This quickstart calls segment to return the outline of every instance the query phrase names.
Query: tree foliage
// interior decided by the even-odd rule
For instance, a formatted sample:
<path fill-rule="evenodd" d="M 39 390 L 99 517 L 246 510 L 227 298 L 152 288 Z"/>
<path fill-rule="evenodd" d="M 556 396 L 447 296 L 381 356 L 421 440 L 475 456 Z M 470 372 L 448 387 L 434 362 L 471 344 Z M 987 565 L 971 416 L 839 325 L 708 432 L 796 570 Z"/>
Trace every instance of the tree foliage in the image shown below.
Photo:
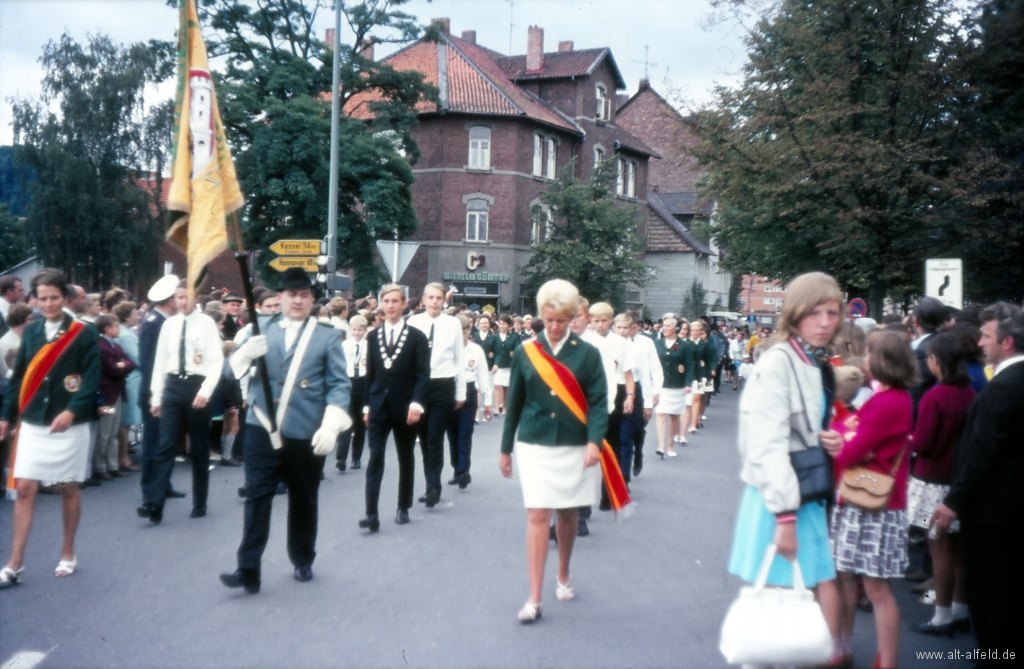
<path fill-rule="evenodd" d="M 993 151 L 982 151 L 969 129 L 978 113 L 979 83 L 972 73 L 977 64 L 977 30 L 957 18 L 952 0 L 824 0 L 813 3 L 783 0 L 762 16 L 748 36 L 749 59 L 742 83 L 735 89 L 718 88 L 716 101 L 696 114 L 702 140 L 696 154 L 708 173 L 701 187 L 717 202 L 715 240 L 729 251 L 724 263 L 730 269 L 784 279 L 815 268 L 830 272 L 853 291 L 865 293 L 877 307 L 886 294 L 898 299 L 922 291 L 925 258 L 970 256 L 970 244 L 991 245 L 1006 239 L 1003 233 L 989 229 L 978 211 L 996 198 L 981 197 L 985 177 L 997 188 L 1006 175 L 1006 162 Z M 983 286 L 993 268 L 969 261 L 965 270 Z M 1020 104 L 1020 85 L 1005 91 Z M 718 5 L 743 5 L 739 1 L 723 0 Z"/>
<path fill-rule="evenodd" d="M 30 247 L 27 242 L 22 223 L 19 218 L 9 212 L 6 204 L 0 202 L 0 272 L 4 272 L 11 267 L 25 260 L 30 255 Z"/>
<path fill-rule="evenodd" d="M 541 206 L 534 207 L 534 228 L 549 230 L 544 239 L 534 246 L 532 257 L 521 271 L 524 278 L 523 290 L 526 295 L 535 295 L 544 282 L 557 278 L 567 280 L 577 286 L 581 294 L 592 302 L 607 301 L 619 311 L 625 309 L 625 292 L 630 286 L 643 287 L 649 279 L 651 268 L 638 258 L 644 247 L 643 239 L 638 230 L 635 207 L 617 204 L 612 195 L 616 177 L 614 161 L 604 161 L 589 183 L 573 177 L 573 165 L 567 166 L 549 191 L 541 191 L 540 200 L 553 213 L 553 225 L 547 226 L 548 216 Z"/>
<path fill-rule="evenodd" d="M 248 203 L 244 211 L 246 244 L 258 250 L 284 238 L 320 238 L 326 234 L 329 192 L 332 51 L 311 29 L 318 13 L 331 10 L 322 0 L 202 0 L 199 13 L 211 55 L 223 57 L 223 67 L 214 75 L 225 129 L 236 157 L 236 168 Z M 373 122 L 367 123 L 343 115 L 340 130 L 338 213 L 338 265 L 356 270 L 355 292 L 376 288 L 386 276 L 376 260 L 375 239 L 409 236 L 418 226 L 411 202 L 412 173 L 410 167 L 420 154 L 409 133 L 417 122 L 416 105 L 427 100 L 436 101 L 436 91 L 418 72 L 400 71 L 362 55 L 370 44 L 409 42 L 424 34 L 412 17 L 396 9 L 408 0 L 373 0 L 345 8 L 347 42 L 341 48 L 342 80 L 340 93 L 342 105 L 359 92 L 374 91 Z M 269 254 L 262 254 L 259 264 L 263 277 L 270 279 Z"/>
<path fill-rule="evenodd" d="M 701 281 L 694 281 L 690 289 L 685 296 L 680 314 L 683 317 L 691 321 L 701 318 L 707 315 L 708 311 L 707 298 L 707 292 Z"/>
<path fill-rule="evenodd" d="M 34 172 L 25 231 L 42 264 L 62 268 L 71 280 L 90 286 L 137 285 L 151 279 L 156 272 L 157 253 L 162 237 L 160 186 L 171 133 L 172 105 L 168 102 L 148 107 L 144 96 L 145 86 L 163 81 L 173 73 L 173 51 L 170 43 L 155 41 L 122 46 L 99 34 L 83 45 L 66 35 L 46 45 L 40 60 L 45 71 L 40 99 L 14 101 L 14 136 L 19 164 Z"/>

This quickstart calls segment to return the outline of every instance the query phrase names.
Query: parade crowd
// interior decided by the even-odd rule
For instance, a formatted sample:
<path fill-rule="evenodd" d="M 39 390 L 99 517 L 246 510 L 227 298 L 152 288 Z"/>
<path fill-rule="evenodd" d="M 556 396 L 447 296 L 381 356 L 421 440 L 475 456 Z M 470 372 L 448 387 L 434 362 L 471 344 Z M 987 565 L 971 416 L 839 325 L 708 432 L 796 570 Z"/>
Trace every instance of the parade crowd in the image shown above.
<path fill-rule="evenodd" d="M 365 469 L 365 513 L 357 525 L 371 534 L 381 531 L 380 499 L 388 438 L 394 439 L 399 471 L 394 522 L 407 525 L 415 492 L 415 448 L 420 447 L 424 488 L 418 502 L 434 509 L 447 486 L 469 487 L 475 425 L 493 419 L 504 420 L 499 467 L 506 478 L 518 471 L 527 515 L 528 599 L 517 618 L 526 624 L 541 619 L 544 564 L 552 540 L 558 547 L 557 600 L 575 598 L 570 563 L 575 538 L 587 536 L 593 505 L 606 512 L 616 508 L 598 463 L 606 441 L 628 487 L 643 472 L 647 423 L 655 418 L 658 459 L 674 458 L 704 427 L 707 404 L 730 386 L 741 394 L 739 418 L 742 494 L 728 569 L 753 583 L 771 545 L 778 552 L 767 573 L 770 586 L 792 586 L 792 560 L 815 591 L 835 643 L 830 665 L 850 666 L 855 610 L 872 610 L 879 644 L 875 667 L 896 667 L 901 619 L 889 582 L 914 570 L 935 604 L 932 618 L 914 626 L 922 634 L 950 636 L 973 629 L 981 648 L 1014 648 L 1012 614 L 1020 592 L 1009 547 L 1022 523 L 1021 441 L 1024 430 L 1024 317 L 1011 303 L 949 309 L 933 298 L 922 298 L 910 315 L 851 321 L 845 317 L 845 295 L 828 274 L 806 274 L 789 283 L 777 329 L 663 315 L 655 322 L 600 302 L 591 305 L 568 281 L 551 280 L 538 291 L 535 316 L 473 312 L 440 283 L 427 284 L 416 299 L 394 284 L 351 304 L 342 297 L 317 300 L 306 272 L 287 270 L 276 289 L 256 288 L 251 300 L 219 290 L 192 300 L 178 277 L 164 276 L 137 302 L 122 288 L 90 295 L 53 269 L 36 273 L 27 290 L 15 276 L 0 276 L 0 389 L 4 395 L 0 431 L 9 497 L 15 498 L 11 558 L 0 572 L 0 590 L 21 584 L 36 494 L 62 495 L 65 537 L 55 576 L 71 576 L 79 566 L 73 543 L 82 509 L 81 492 L 138 473 L 143 497 L 136 514 L 155 525 L 164 522 L 166 500 L 190 497 L 192 520 L 206 516 L 209 472 L 217 466 L 245 468 L 243 529 L 235 570 L 221 574 L 222 584 L 257 594 L 274 496 L 288 494 L 287 547 L 297 581 L 310 581 L 316 552 L 318 488 L 331 452 L 337 471 Z M 190 462 L 192 485 L 188 495 L 171 485 L 175 462 Z"/>

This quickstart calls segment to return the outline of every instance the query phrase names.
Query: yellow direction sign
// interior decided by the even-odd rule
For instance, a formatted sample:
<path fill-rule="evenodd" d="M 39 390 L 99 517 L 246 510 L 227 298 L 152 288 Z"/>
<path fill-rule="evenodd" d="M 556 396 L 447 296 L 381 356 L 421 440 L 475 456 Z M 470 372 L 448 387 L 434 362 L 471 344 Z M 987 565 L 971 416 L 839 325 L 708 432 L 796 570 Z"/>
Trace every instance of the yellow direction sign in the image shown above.
<path fill-rule="evenodd" d="M 276 257 L 269 263 L 272 268 L 278 271 L 283 272 L 290 268 L 295 267 L 301 268 L 310 273 L 315 273 L 318 269 L 317 257 Z"/>
<path fill-rule="evenodd" d="M 321 242 L 318 240 L 280 240 L 270 245 L 270 251 L 281 256 L 316 256 L 320 254 Z"/>

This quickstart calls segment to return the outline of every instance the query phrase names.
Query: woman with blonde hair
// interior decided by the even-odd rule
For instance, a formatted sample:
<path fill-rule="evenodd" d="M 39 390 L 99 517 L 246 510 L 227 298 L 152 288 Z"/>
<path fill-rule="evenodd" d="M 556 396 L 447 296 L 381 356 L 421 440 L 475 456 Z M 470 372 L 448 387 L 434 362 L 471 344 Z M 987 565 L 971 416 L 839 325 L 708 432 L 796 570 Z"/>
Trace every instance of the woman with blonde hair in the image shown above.
<path fill-rule="evenodd" d="M 673 315 L 666 315 L 662 321 L 662 338 L 655 341 L 655 348 L 662 366 L 664 380 L 661 393 L 655 410 L 657 417 L 658 448 L 656 452 L 659 457 L 676 457 L 675 443 L 686 443 L 683 423 L 681 417 L 687 412 L 695 370 L 694 357 L 695 346 L 688 340 L 689 324 L 685 319 L 678 319 Z"/>
<path fill-rule="evenodd" d="M 537 296 L 538 312 L 546 327 L 533 341 L 524 343 L 521 352 L 512 357 L 506 419 L 501 446 L 500 470 L 507 479 L 513 475 L 512 453 L 515 448 L 528 521 L 527 548 L 530 588 L 529 599 L 518 615 L 520 622 L 530 624 L 541 617 L 543 576 L 549 543 L 549 528 L 552 508 L 557 512 L 556 528 L 559 556 L 556 596 L 562 602 L 575 598 L 569 567 L 578 524 L 578 508 L 598 503 L 601 487 L 600 450 L 608 425 L 607 386 L 600 351 L 568 330 L 570 321 L 576 316 L 580 297 L 577 289 L 565 280 L 552 280 L 542 285 Z"/>
<path fill-rule="evenodd" d="M 787 288 L 778 331 L 770 347 L 760 357 L 741 397 L 738 443 L 741 457 L 741 478 L 746 485 L 740 505 L 728 570 L 748 582 L 753 582 L 769 546 L 775 544 L 778 553 L 766 579 L 769 585 L 791 587 L 793 582 L 791 561 L 798 562 L 805 584 L 815 588 L 834 640 L 833 662 L 842 662 L 850 651 L 846 641 L 839 637 L 839 596 L 826 516 L 826 503 L 835 493 L 830 489 L 803 492 L 791 456 L 815 448 L 841 448 L 842 436 L 830 428 L 832 398 L 828 396 L 831 384 L 828 348 L 842 320 L 844 296 L 837 282 L 825 273 L 807 273 L 794 279 Z"/>

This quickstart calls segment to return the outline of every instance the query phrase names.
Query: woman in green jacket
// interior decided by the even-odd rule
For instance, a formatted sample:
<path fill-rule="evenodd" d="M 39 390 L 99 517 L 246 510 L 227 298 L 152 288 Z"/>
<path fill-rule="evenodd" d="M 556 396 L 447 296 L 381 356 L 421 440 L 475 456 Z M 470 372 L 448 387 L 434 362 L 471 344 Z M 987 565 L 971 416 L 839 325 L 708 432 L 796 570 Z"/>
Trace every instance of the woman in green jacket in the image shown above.
<path fill-rule="evenodd" d="M 44 269 L 32 277 L 31 289 L 44 318 L 26 327 L 6 396 L 0 426 L 0 440 L 6 438 L 12 426 L 20 420 L 16 441 L 12 476 L 16 481 L 17 499 L 14 512 L 12 552 L 9 562 L 0 572 L 0 589 L 19 584 L 24 570 L 23 561 L 34 510 L 34 502 L 41 479 L 61 484 L 64 536 L 61 559 L 54 574 L 59 577 L 70 576 L 77 568 L 74 541 L 81 513 L 79 483 L 85 480 L 88 469 L 89 435 L 88 421 L 95 416 L 100 374 L 98 335 L 94 328 L 75 320 L 63 311 L 68 291 L 64 275 L 58 270 Z"/>
<path fill-rule="evenodd" d="M 654 342 L 662 368 L 664 380 L 662 391 L 655 409 L 657 416 L 658 447 L 656 453 L 661 457 L 676 457 L 675 443 L 686 443 L 681 417 L 686 412 L 686 402 L 694 376 L 695 359 L 694 355 L 696 348 L 688 339 L 689 325 L 685 319 L 677 319 L 673 316 L 667 316 L 663 319 L 662 330 L 663 337 Z"/>
<path fill-rule="evenodd" d="M 556 598 L 562 601 L 574 599 L 569 565 L 578 525 L 577 508 L 597 504 L 600 496 L 601 470 L 594 467 L 600 460 L 600 444 L 604 439 L 608 421 L 606 380 L 600 352 L 567 329 L 578 308 L 579 293 L 573 285 L 563 280 L 551 280 L 538 290 L 538 310 L 546 328 L 534 342 L 527 342 L 512 359 L 506 417 L 501 448 L 500 468 L 506 479 L 512 476 L 512 454 L 514 446 L 528 517 L 527 550 L 531 596 L 517 617 L 525 624 L 541 618 L 542 583 L 549 542 L 549 528 L 552 508 L 557 511 L 556 531 L 559 553 Z M 570 384 L 563 383 L 554 371 L 558 368 L 570 372 L 578 385 L 585 405 L 574 412 L 567 401 L 576 402 Z"/>
<path fill-rule="evenodd" d="M 509 383 L 511 362 L 515 349 L 521 344 L 521 338 L 512 331 L 512 317 L 506 314 L 498 318 L 499 333 L 493 336 L 492 349 L 494 356 L 491 370 L 494 375 L 493 380 L 495 390 L 494 405 L 498 414 L 503 414 L 505 409 L 505 397 Z"/>

